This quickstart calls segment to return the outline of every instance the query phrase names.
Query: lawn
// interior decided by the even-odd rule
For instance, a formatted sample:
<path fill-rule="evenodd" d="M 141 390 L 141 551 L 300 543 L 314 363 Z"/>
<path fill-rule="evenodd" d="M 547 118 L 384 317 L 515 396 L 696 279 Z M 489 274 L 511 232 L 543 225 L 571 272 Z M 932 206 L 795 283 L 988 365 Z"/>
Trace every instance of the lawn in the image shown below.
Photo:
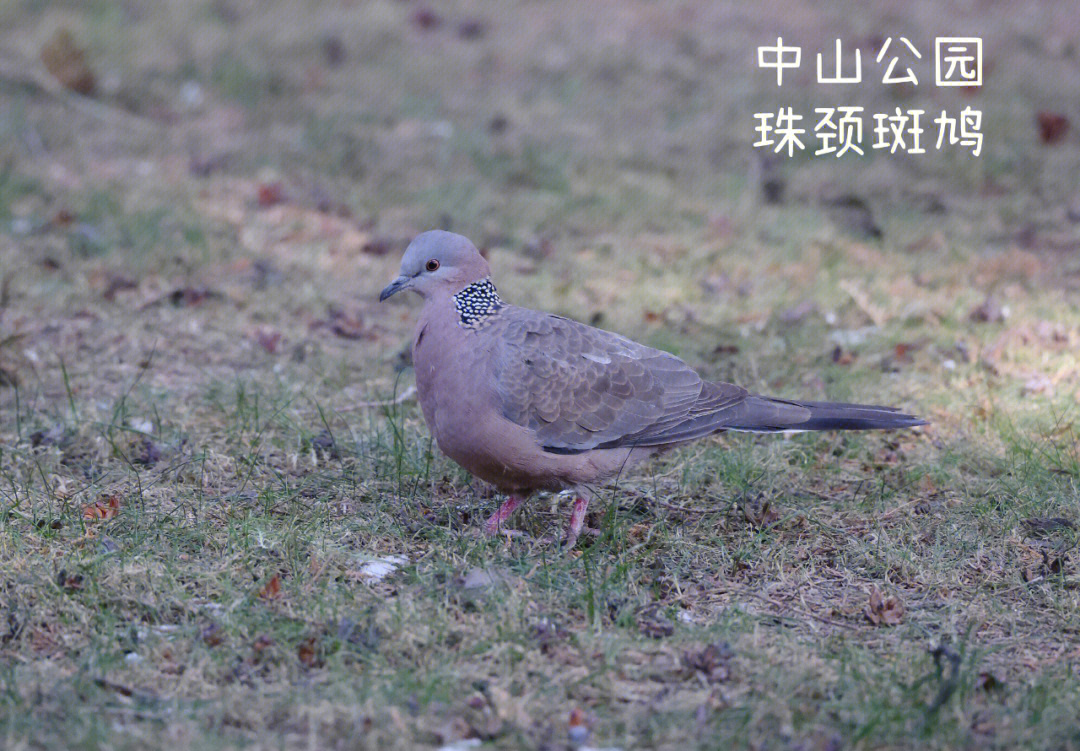
<path fill-rule="evenodd" d="M 131 2 L 11 0 L 0 6 L 0 747 L 7 749 L 697 748 L 810 749 L 1080 748 L 1080 173 L 1078 29 L 1074 4 L 1046 2 L 1024 15 L 1003 4 L 957 2 L 796 4 L 527 2 Z M 584 321 L 676 353 L 707 376 L 778 396 L 894 404 L 931 420 L 929 427 L 885 434 L 720 435 L 669 453 L 601 489 L 587 522 L 601 531 L 568 552 L 546 540 L 564 527 L 569 498 L 539 495 L 511 519 L 524 536 L 484 538 L 479 528 L 501 499 L 438 452 L 416 405 L 408 351 L 418 300 L 376 301 L 412 235 L 438 226 L 467 234 L 487 253 L 503 298 Z M 984 151 L 775 157 L 753 147 L 755 111 L 855 104 L 873 109 L 983 110 Z M 880 86 L 872 75 L 849 96 L 813 82 L 813 54 L 841 36 L 870 62 L 882 36 L 905 35 L 924 50 L 946 33 L 983 37 L 987 78 L 979 91 Z M 65 29 L 95 78 L 89 96 L 59 87 L 41 58 Z M 756 63 L 755 48 L 777 38 L 805 46 L 803 66 L 781 89 Z"/>

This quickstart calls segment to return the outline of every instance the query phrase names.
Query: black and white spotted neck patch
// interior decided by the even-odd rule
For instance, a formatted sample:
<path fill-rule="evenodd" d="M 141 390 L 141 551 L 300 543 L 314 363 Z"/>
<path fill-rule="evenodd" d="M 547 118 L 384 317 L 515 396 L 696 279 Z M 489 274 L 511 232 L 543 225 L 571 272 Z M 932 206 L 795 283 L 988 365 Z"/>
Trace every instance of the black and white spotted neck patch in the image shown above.
<path fill-rule="evenodd" d="M 489 317 L 498 311 L 503 305 L 494 285 L 488 277 L 467 286 L 453 296 L 454 303 L 460 317 L 460 325 L 467 328 L 474 328 L 479 326 Z"/>

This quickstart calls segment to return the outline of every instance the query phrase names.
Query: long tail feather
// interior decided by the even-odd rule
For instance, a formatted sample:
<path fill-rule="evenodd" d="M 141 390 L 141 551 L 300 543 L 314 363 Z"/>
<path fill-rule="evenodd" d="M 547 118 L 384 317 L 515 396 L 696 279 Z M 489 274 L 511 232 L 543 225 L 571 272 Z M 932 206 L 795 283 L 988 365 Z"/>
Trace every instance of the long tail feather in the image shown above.
<path fill-rule="evenodd" d="M 727 429 L 758 432 L 893 429 L 913 427 L 928 424 L 925 420 L 887 406 L 841 403 L 792 401 L 759 396 L 748 399 L 748 408 L 736 423 L 728 425 Z"/>

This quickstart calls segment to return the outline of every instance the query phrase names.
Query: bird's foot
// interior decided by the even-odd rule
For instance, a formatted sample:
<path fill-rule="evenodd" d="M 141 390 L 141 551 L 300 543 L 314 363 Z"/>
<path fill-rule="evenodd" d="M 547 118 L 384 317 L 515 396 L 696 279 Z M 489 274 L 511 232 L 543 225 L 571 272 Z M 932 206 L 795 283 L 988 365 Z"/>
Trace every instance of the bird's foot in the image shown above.
<path fill-rule="evenodd" d="M 521 504 L 523 499 L 517 496 L 511 495 L 501 504 L 499 508 L 484 524 L 484 533 L 488 536 L 493 536 L 501 532 L 513 536 L 513 530 L 506 530 L 502 529 L 502 525 L 511 515 L 517 507 Z M 523 533 L 518 532 L 519 535 Z"/>
<path fill-rule="evenodd" d="M 581 533 L 584 529 L 584 523 L 589 501 L 588 497 L 579 496 L 574 499 L 574 504 L 566 534 L 563 544 L 564 549 L 571 550 L 574 548 Z"/>

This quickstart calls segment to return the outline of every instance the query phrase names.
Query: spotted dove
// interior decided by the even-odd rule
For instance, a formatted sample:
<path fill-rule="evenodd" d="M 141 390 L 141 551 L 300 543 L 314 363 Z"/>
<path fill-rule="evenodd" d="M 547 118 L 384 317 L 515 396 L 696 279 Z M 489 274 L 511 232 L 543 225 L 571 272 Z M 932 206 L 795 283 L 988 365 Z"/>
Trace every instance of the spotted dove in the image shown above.
<path fill-rule="evenodd" d="M 414 290 L 425 300 L 411 346 L 422 413 L 442 452 L 473 474 L 495 485 L 508 498 L 486 523 L 485 532 L 495 535 L 513 511 L 535 491 L 574 489 L 576 496 L 565 541 L 571 548 L 581 532 L 590 496 L 587 486 L 607 479 L 663 449 L 726 430 L 752 432 L 889 429 L 924 425 L 924 421 L 890 407 L 781 399 L 754 394 L 734 384 L 706 381 L 676 356 L 560 316 L 510 305 L 500 298 L 490 278 L 490 266 L 467 238 L 441 230 L 417 235 L 402 257 L 399 276 L 381 291 L 380 302 L 403 290 Z"/>

